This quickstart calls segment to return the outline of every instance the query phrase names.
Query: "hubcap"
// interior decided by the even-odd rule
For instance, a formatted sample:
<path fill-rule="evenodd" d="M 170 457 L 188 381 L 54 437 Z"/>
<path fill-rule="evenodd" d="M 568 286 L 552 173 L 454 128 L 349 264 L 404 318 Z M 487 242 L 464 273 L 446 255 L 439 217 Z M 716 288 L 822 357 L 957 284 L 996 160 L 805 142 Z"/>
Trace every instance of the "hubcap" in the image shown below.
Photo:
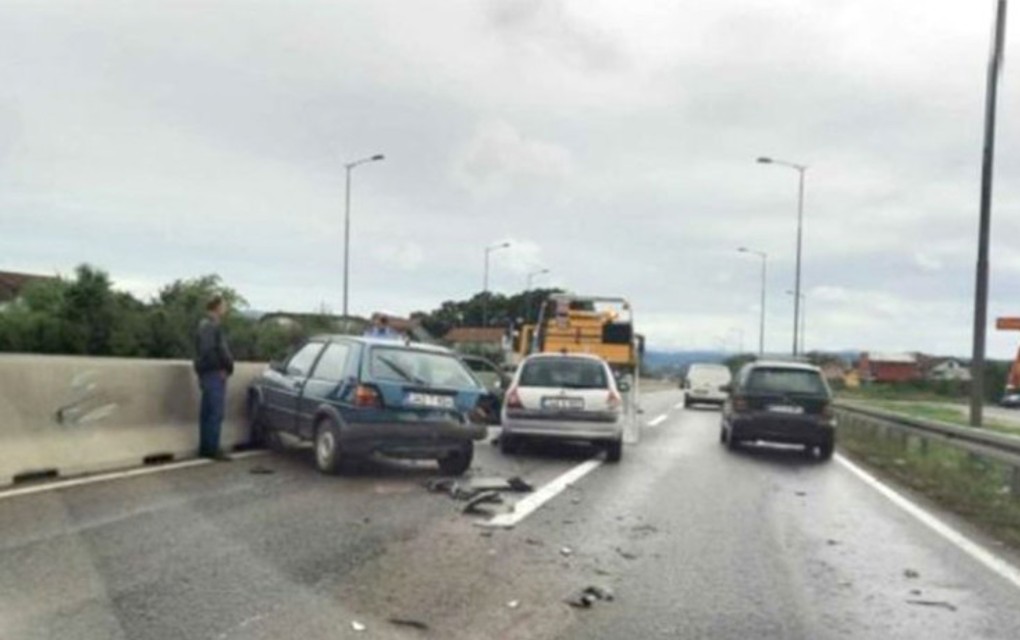
<path fill-rule="evenodd" d="M 317 444 L 316 451 L 320 465 L 325 466 L 331 461 L 336 445 L 334 436 L 332 432 L 325 428 L 320 431 Z"/>

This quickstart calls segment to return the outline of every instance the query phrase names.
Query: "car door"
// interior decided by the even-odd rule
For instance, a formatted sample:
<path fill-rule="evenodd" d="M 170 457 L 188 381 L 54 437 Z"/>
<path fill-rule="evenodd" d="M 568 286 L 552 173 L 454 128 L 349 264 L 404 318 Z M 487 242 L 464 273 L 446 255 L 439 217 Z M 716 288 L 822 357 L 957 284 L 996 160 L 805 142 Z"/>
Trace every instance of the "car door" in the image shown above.
<path fill-rule="evenodd" d="M 298 402 L 302 390 L 325 344 L 323 341 L 311 341 L 299 348 L 277 371 L 273 371 L 268 375 L 265 390 L 265 409 L 273 427 L 291 432 L 296 431 Z"/>
<path fill-rule="evenodd" d="M 348 373 L 348 365 L 352 349 L 350 343 L 345 341 L 338 341 L 327 344 L 319 357 L 311 374 L 302 388 L 297 407 L 296 426 L 297 434 L 303 438 L 314 438 L 314 422 L 316 411 L 324 404 L 338 403 L 344 392 L 344 385 L 352 382 Z"/>

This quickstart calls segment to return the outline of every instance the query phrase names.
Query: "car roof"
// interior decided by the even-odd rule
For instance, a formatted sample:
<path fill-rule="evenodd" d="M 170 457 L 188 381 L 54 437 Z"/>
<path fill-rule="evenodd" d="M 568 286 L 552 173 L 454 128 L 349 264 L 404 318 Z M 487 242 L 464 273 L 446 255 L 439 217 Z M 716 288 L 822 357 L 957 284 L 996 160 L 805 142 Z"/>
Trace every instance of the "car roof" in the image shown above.
<path fill-rule="evenodd" d="M 324 334 L 311 337 L 308 341 L 344 341 L 356 343 L 368 346 L 380 346 L 452 355 L 453 351 L 440 345 L 418 342 L 409 342 L 402 340 L 356 336 L 341 334 Z"/>
<path fill-rule="evenodd" d="M 756 361 L 748 363 L 746 366 L 751 369 L 764 368 L 799 370 L 820 373 L 820 369 L 816 366 L 807 363 L 791 361 L 773 360 L 766 360 L 764 361 Z"/>

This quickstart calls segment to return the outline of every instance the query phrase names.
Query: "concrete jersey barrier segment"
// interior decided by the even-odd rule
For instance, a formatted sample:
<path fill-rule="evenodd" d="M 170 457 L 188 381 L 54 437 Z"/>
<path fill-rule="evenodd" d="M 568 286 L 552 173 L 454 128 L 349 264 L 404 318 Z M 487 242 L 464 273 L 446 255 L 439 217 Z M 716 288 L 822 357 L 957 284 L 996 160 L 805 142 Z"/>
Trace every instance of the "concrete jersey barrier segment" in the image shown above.
<path fill-rule="evenodd" d="M 148 462 L 195 457 L 198 446 L 198 416 L 200 393 L 190 362 L 180 361 L 10 354 L 0 356 L 0 488 L 25 477 L 52 476 L 64 477 L 138 466 Z M 231 449 L 250 440 L 245 413 L 246 392 L 251 381 L 266 367 L 261 363 L 239 363 L 228 385 L 226 414 L 221 441 L 224 448 Z"/>

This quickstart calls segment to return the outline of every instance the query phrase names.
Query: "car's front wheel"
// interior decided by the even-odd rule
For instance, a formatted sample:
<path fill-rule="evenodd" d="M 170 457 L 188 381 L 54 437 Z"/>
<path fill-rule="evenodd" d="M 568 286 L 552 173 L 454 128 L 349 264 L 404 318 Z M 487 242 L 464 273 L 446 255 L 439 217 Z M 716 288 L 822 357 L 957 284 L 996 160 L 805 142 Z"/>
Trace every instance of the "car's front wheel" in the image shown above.
<path fill-rule="evenodd" d="M 322 473 L 335 474 L 340 471 L 342 458 L 340 444 L 340 429 L 333 420 L 327 418 L 318 423 L 315 436 L 315 458 L 317 467 Z"/>
<path fill-rule="evenodd" d="M 518 439 L 504 432 L 500 437 L 499 442 L 500 450 L 502 454 L 510 455 L 519 452 L 520 443 Z"/>
<path fill-rule="evenodd" d="M 470 468 L 473 458 L 473 442 L 468 442 L 459 449 L 448 454 L 437 461 L 440 469 L 443 474 L 456 476 L 463 475 Z"/>

